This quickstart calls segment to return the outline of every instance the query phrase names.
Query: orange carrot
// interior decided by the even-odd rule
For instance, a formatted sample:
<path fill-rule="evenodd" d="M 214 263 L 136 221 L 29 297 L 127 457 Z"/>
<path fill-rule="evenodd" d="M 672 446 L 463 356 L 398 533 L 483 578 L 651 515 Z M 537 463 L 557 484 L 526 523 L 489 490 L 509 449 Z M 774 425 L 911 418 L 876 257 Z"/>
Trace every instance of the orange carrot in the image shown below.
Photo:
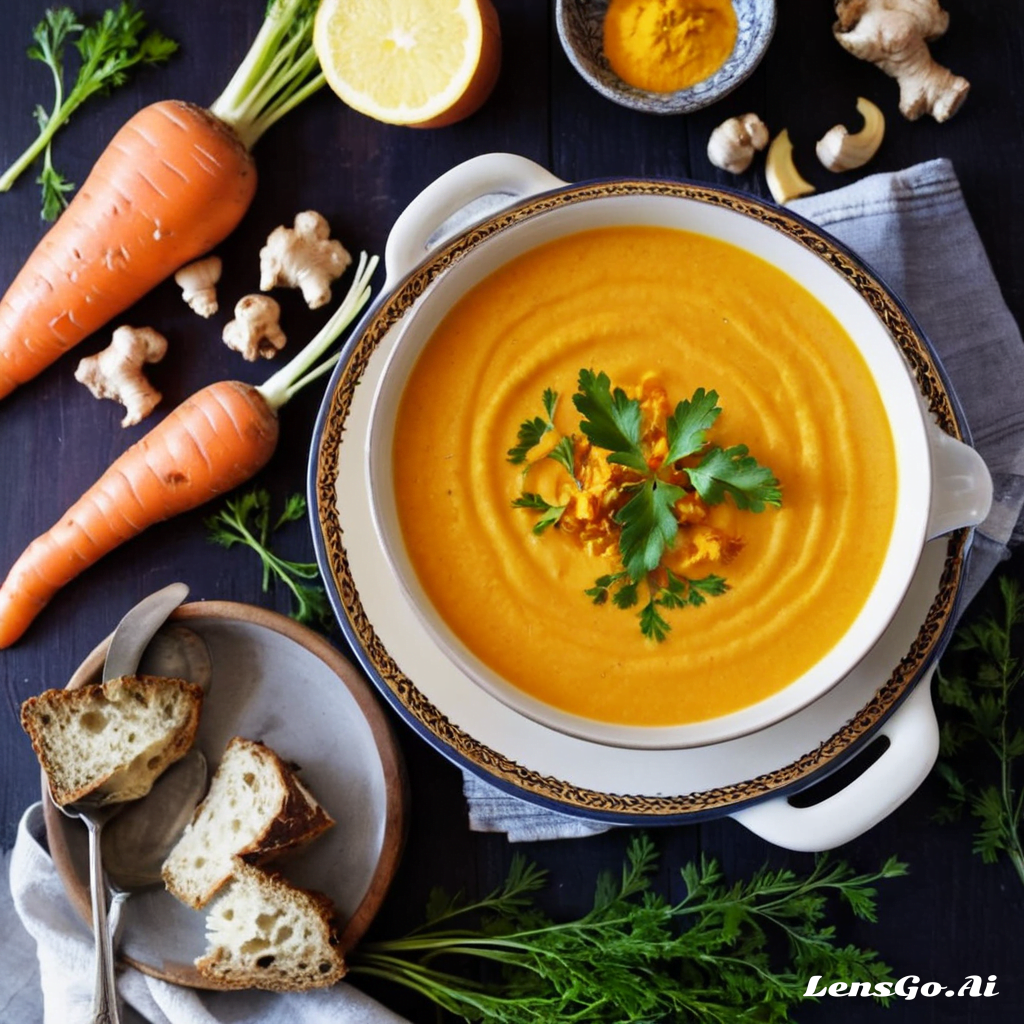
<path fill-rule="evenodd" d="M 0 303 L 0 398 L 5 396 L 137 300 L 176 269 L 215 246 L 237 226 L 255 194 L 256 170 L 251 156 L 231 128 L 194 104 L 166 100 L 143 109 L 131 118 L 115 136 L 68 207 L 29 258 Z"/>
<path fill-rule="evenodd" d="M 16 642 L 57 591 L 106 554 L 153 524 L 194 508 L 246 481 L 269 461 L 278 441 L 277 409 L 304 386 L 324 373 L 338 360 L 338 354 L 314 367 L 316 361 L 357 314 L 369 295 L 368 282 L 378 262 L 363 255 L 348 294 L 326 325 L 304 350 L 259 388 L 233 380 L 207 386 L 185 401 L 132 447 L 125 451 L 52 528 L 32 542 L 16 562 L 0 589 L 0 649 Z"/>
<path fill-rule="evenodd" d="M 312 44 L 312 25 L 318 0 L 272 0 L 257 39 L 224 92 L 208 110 L 180 101 L 163 101 L 139 111 L 114 137 L 70 205 L 37 246 L 0 303 L 0 400 L 40 372 L 60 355 L 128 307 L 172 272 L 222 241 L 240 221 L 255 194 L 256 172 L 249 150 L 264 131 L 324 84 Z"/>

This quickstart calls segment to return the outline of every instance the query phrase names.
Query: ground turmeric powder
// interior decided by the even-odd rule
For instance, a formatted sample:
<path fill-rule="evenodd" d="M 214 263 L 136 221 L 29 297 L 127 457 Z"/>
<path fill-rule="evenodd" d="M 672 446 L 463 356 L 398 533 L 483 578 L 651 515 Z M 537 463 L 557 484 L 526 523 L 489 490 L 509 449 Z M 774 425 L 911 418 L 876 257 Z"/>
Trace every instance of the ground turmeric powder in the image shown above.
<path fill-rule="evenodd" d="M 713 74 L 731 54 L 737 40 L 738 22 L 731 0 L 610 0 L 604 24 L 604 52 L 614 72 L 627 83 L 651 92 L 672 92 L 691 86 Z"/>

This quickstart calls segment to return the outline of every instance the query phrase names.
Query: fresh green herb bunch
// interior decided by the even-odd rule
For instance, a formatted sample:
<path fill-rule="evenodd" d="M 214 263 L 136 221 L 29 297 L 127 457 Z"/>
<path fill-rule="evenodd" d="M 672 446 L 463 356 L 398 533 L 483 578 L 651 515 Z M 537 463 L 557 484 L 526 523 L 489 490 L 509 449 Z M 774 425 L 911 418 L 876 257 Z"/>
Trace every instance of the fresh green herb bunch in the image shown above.
<path fill-rule="evenodd" d="M 294 494 L 287 498 L 284 509 L 276 520 L 271 521 L 271 495 L 264 489 L 256 489 L 227 501 L 222 510 L 205 520 L 209 540 L 229 549 L 241 543 L 256 552 L 262 563 L 262 588 L 264 593 L 269 591 L 271 577 L 276 576 L 291 590 L 294 600 L 292 615 L 299 622 L 329 630 L 334 626 L 330 605 L 322 585 L 299 582 L 303 580 L 320 580 L 317 564 L 289 561 L 273 554 L 268 545 L 271 537 L 282 525 L 304 518 L 307 506 L 302 494 Z"/>
<path fill-rule="evenodd" d="M 876 881 L 905 874 L 906 867 L 892 857 L 875 873 L 857 874 L 847 863 L 819 858 L 808 877 L 763 867 L 746 882 L 726 883 L 716 861 L 704 858 L 681 869 L 687 893 L 682 902 L 671 904 L 651 890 L 650 879 L 657 866 L 657 853 L 647 835 L 633 836 L 620 877 L 607 874 L 598 880 L 593 909 L 578 920 L 555 924 L 536 908 L 531 895 L 545 885 L 545 873 L 517 854 L 504 885 L 474 904 L 435 891 L 429 900 L 426 922 L 401 939 L 361 944 L 349 957 L 350 973 L 381 977 L 408 987 L 465 1020 L 518 1024 L 660 1022 L 714 1024 L 790 1021 L 790 1010 L 804 1000 L 809 977 L 872 982 L 891 979 L 891 970 L 873 951 L 838 943 L 834 927 L 824 923 L 830 897 L 839 897 L 860 919 L 876 920 Z M 446 968 L 452 957 L 455 964 L 479 961 L 498 968 L 502 981 L 473 981 Z M 782 937 L 783 954 L 769 955 L 769 942 Z"/>
<path fill-rule="evenodd" d="M 1024 624 L 1024 599 L 1015 580 L 1003 577 L 998 582 L 1000 608 L 959 627 L 938 676 L 938 695 L 948 711 L 940 733 L 940 760 L 935 769 L 948 786 L 948 801 L 936 817 L 943 821 L 957 820 L 965 808 L 980 822 L 974 838 L 974 849 L 987 863 L 994 863 L 1006 854 L 1024 883 L 1024 846 L 1021 829 L 1024 806 L 1024 785 L 1019 775 L 1024 754 L 1024 729 L 1020 724 L 1020 706 L 1013 696 L 1024 675 L 1024 663 L 1014 650 L 1017 629 Z M 988 752 L 988 773 L 978 772 L 983 752 Z"/>
<path fill-rule="evenodd" d="M 76 187 L 52 166 L 52 141 L 55 134 L 91 96 L 105 94 L 127 82 L 131 70 L 138 65 L 164 63 L 177 49 L 179 44 L 156 31 L 145 34 L 145 16 L 127 0 L 109 9 L 95 22 L 85 25 L 69 7 L 51 8 L 33 32 L 34 45 L 28 49 L 28 56 L 47 65 L 53 77 L 55 99 L 50 111 L 37 104 L 34 114 L 39 130 L 37 138 L 0 178 L 0 192 L 6 192 L 39 155 L 43 153 L 43 165 L 38 181 L 42 188 L 42 218 L 52 222 L 68 204 L 66 196 Z M 77 50 L 81 60 L 72 88 L 65 94 L 64 48 L 69 41 Z"/>
<path fill-rule="evenodd" d="M 662 611 L 700 606 L 710 597 L 719 597 L 729 589 L 724 578 L 713 574 L 697 579 L 679 575 L 661 564 L 666 553 L 673 546 L 680 527 L 673 508 L 688 493 L 684 483 L 708 505 L 719 505 L 729 497 L 737 508 L 757 513 L 782 504 L 779 482 L 768 467 L 760 466 L 744 444 L 725 448 L 708 444 L 707 434 L 721 413 L 716 392 L 697 389 L 691 398 L 678 403 L 666 422 L 667 453 L 655 459 L 644 444 L 641 401 L 613 388 L 607 374 L 581 368 L 573 404 L 581 416 L 580 429 L 593 447 L 607 451 L 607 463 L 624 466 L 631 474 L 622 488 L 630 497 L 611 517 L 620 528 L 618 548 L 624 570 L 600 576 L 585 593 L 598 605 L 610 601 L 624 610 L 639 604 L 639 586 L 646 585 L 648 600 L 638 613 L 642 635 L 663 642 L 671 628 Z M 528 419 L 519 426 L 516 445 L 508 450 L 506 460 L 529 471 L 528 455 L 554 427 L 558 393 L 548 388 L 541 397 L 545 415 Z M 532 529 L 538 535 L 560 522 L 569 504 L 551 504 L 540 493 L 524 490 L 512 503 L 513 507 L 541 512 Z M 544 457 L 558 462 L 581 488 L 576 468 L 576 436 L 564 435 Z"/>

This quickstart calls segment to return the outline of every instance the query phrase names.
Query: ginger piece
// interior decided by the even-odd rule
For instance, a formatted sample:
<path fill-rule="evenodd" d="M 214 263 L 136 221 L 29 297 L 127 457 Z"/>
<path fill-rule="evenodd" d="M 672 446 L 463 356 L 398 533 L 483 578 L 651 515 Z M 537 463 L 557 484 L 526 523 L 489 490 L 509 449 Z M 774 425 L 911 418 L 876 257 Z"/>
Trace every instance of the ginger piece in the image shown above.
<path fill-rule="evenodd" d="M 207 319 L 218 311 L 218 304 L 215 287 L 221 277 L 222 269 L 222 260 L 216 256 L 210 256 L 188 264 L 177 271 L 174 276 L 175 281 L 182 289 L 182 299 L 199 315 Z"/>
<path fill-rule="evenodd" d="M 941 123 L 956 113 L 969 92 L 970 82 L 933 61 L 927 43 L 941 37 L 948 28 L 949 14 L 940 7 L 938 0 L 835 0 L 837 19 L 832 29 L 835 37 L 850 54 L 875 64 L 888 75 L 896 79 L 900 88 L 900 112 L 911 121 L 927 113 Z"/>
<path fill-rule="evenodd" d="M 264 295 L 252 294 L 244 297 L 236 304 L 234 312 L 235 318 L 224 327 L 222 337 L 225 344 L 231 349 L 240 353 L 248 361 L 255 361 L 258 357 L 273 358 L 286 344 L 286 336 L 279 326 L 280 306 L 274 299 Z"/>
<path fill-rule="evenodd" d="M 756 114 L 750 113 L 728 119 L 717 127 L 712 132 L 707 145 L 707 155 L 710 162 L 718 168 L 734 174 L 740 174 L 747 170 L 752 162 L 755 152 L 762 150 L 767 146 L 769 139 L 768 129 Z"/>
<path fill-rule="evenodd" d="M 81 359 L 75 372 L 75 379 L 86 386 L 96 398 L 110 398 L 125 406 L 126 413 L 121 422 L 122 427 L 134 426 L 151 413 L 163 396 L 148 381 L 142 368 L 144 364 L 160 362 L 166 353 L 168 344 L 166 338 L 152 328 L 121 326 L 114 331 L 110 345 L 99 353 Z"/>
<path fill-rule="evenodd" d="M 338 240 L 330 239 L 330 226 L 322 215 L 314 211 L 305 211 L 296 215 L 293 228 L 280 226 L 272 231 L 260 253 L 261 280 L 259 289 L 266 291 L 278 286 L 299 288 L 309 308 L 316 309 L 330 301 L 331 283 L 342 275 L 351 262 L 351 257 Z"/>

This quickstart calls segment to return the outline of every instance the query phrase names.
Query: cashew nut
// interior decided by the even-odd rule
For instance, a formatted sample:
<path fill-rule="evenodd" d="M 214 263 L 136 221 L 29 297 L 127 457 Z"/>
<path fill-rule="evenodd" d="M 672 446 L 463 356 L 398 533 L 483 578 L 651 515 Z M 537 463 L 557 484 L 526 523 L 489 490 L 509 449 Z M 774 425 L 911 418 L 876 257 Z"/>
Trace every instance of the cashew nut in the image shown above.
<path fill-rule="evenodd" d="M 807 182 L 797 171 L 792 157 L 793 147 L 787 130 L 783 129 L 772 141 L 767 153 L 765 173 L 769 190 L 777 203 L 783 205 L 796 198 L 816 191 L 814 186 Z"/>
<path fill-rule="evenodd" d="M 829 170 L 839 172 L 864 166 L 875 154 L 883 141 L 885 130 L 885 119 L 880 109 L 869 100 L 859 96 L 855 106 L 864 119 L 864 127 L 858 133 L 850 134 L 844 125 L 839 124 L 830 129 L 816 144 L 816 152 L 821 163 Z"/>

